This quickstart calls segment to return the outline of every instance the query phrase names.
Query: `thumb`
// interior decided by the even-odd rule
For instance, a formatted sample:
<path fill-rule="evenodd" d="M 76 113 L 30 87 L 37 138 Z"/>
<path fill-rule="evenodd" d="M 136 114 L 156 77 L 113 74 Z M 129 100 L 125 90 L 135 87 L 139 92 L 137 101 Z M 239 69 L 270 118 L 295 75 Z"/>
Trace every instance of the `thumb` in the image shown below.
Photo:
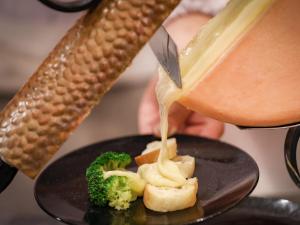
<path fill-rule="evenodd" d="M 174 103 L 171 107 L 169 111 L 168 120 L 169 118 L 169 129 L 170 131 L 174 130 L 178 131 L 179 130 L 184 126 L 185 122 L 191 114 L 191 111 L 186 108 L 178 103 Z"/>

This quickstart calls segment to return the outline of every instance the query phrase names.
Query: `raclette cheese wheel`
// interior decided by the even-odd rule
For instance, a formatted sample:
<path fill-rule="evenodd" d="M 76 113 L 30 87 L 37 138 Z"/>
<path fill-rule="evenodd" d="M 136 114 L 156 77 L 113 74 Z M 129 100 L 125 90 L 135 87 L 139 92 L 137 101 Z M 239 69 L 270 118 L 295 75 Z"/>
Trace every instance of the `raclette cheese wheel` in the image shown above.
<path fill-rule="evenodd" d="M 180 103 L 189 108 L 219 120 L 234 124 L 245 126 L 261 126 L 263 127 L 290 124 L 300 122 L 300 77 L 299 73 L 300 69 L 300 0 L 277 0 L 265 14 L 232 48 L 229 52 L 220 59 L 192 90 L 179 99 Z"/>

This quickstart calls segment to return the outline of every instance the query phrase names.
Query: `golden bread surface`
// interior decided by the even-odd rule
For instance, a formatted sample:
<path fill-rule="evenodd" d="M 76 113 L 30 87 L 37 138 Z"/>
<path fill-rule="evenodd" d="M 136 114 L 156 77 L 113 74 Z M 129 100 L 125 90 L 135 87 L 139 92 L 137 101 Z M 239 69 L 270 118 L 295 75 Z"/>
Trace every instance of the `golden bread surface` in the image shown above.
<path fill-rule="evenodd" d="M 154 211 L 161 212 L 166 212 L 179 210 L 184 209 L 191 207 L 195 205 L 197 199 L 198 183 L 197 178 L 190 178 L 183 186 L 179 188 L 167 187 L 157 187 L 150 184 L 147 184 L 144 191 L 144 198 L 143 200 L 146 207 Z"/>
<path fill-rule="evenodd" d="M 162 145 L 161 141 L 153 141 L 148 144 L 146 148 L 142 153 L 142 154 L 135 157 L 135 161 L 137 165 L 149 164 L 152 163 L 157 162 L 161 149 Z M 170 159 L 174 158 L 177 154 L 177 145 L 176 140 L 175 138 L 171 138 L 167 140 L 167 144 L 168 158 Z"/>

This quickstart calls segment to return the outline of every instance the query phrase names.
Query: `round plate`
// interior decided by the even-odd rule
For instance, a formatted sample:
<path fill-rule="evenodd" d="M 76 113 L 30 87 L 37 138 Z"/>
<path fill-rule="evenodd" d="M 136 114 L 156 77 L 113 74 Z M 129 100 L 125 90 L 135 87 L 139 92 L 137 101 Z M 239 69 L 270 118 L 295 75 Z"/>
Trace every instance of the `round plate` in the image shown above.
<path fill-rule="evenodd" d="M 222 142 L 194 136 L 189 136 L 181 135 L 175 136 L 177 140 L 179 155 L 190 155 L 195 157 L 196 163 L 195 175 L 199 180 L 198 200 L 194 207 L 188 209 L 166 213 L 157 213 L 145 208 L 141 198 L 134 202 L 128 210 L 118 211 L 108 207 L 104 208 L 100 208 L 94 207 L 89 203 L 87 189 L 87 184 L 85 176 L 85 170 L 93 160 L 102 153 L 109 151 L 118 151 L 127 152 L 133 157 L 139 155 L 145 148 L 148 143 L 158 138 L 147 136 L 135 136 L 119 138 L 98 143 L 85 147 L 64 156 L 51 164 L 44 170 L 36 181 L 35 190 L 35 196 L 38 203 L 43 210 L 50 215 L 60 221 L 74 225 L 82 225 L 131 224 L 146 225 L 193 224 L 207 219 L 226 211 L 234 206 L 251 193 L 258 181 L 258 168 L 254 160 L 247 154 L 241 150 L 231 145 Z M 137 169 L 136 163 L 132 163 L 128 168 L 132 171 Z"/>

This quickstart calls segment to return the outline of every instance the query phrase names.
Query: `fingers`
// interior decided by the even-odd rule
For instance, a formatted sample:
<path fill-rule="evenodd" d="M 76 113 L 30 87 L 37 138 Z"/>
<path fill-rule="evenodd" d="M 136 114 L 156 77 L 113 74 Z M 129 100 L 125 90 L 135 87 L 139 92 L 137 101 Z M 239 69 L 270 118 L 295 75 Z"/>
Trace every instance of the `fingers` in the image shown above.
<path fill-rule="evenodd" d="M 217 139 L 221 137 L 224 131 L 224 124 L 216 120 L 209 118 L 197 113 L 192 112 L 184 107 L 178 103 L 174 103 L 170 109 L 168 118 L 169 126 L 168 132 L 170 136 L 177 133 L 193 135 L 202 136 L 210 138 Z M 139 132 L 142 134 L 153 134 L 160 137 L 160 122 L 159 109 L 155 93 L 155 87 L 157 80 L 156 76 L 149 84 L 146 89 L 139 107 L 138 116 L 138 122 Z"/>
<path fill-rule="evenodd" d="M 158 78 L 156 76 L 148 85 L 145 91 L 140 104 L 138 112 L 138 129 L 141 134 L 153 134 L 160 137 L 160 119 L 158 103 L 156 97 L 155 90 L 155 86 L 157 82 Z M 191 112 L 179 104 L 175 102 L 170 109 L 169 114 L 169 135 L 175 134 L 177 131 L 181 129 L 185 121 L 191 113 Z"/>
<path fill-rule="evenodd" d="M 179 132 L 184 126 L 186 120 L 189 116 L 191 113 L 192 112 L 188 110 L 179 104 L 178 103 L 174 103 L 170 109 L 168 115 L 168 136 L 171 136 Z M 160 127 L 160 121 L 159 119 L 157 124 L 156 122 L 153 127 L 153 131 L 154 135 L 159 136 L 161 136 Z"/>
<path fill-rule="evenodd" d="M 202 136 L 214 139 L 217 139 L 221 137 L 224 131 L 224 125 L 223 123 L 213 119 L 204 116 L 197 113 L 193 113 L 186 122 L 185 127 L 179 132 L 182 133 L 192 135 Z"/>
<path fill-rule="evenodd" d="M 169 134 L 172 135 L 175 133 L 177 133 L 181 130 L 182 130 L 185 125 L 185 122 L 192 113 L 192 112 L 184 107 L 178 103 L 175 102 L 171 107 L 169 111 L 169 117 L 168 115 L 169 125 Z"/>
<path fill-rule="evenodd" d="M 224 131 L 224 127 L 223 123 L 196 113 L 193 113 L 189 110 L 177 103 L 174 103 L 170 109 L 168 118 L 169 122 L 169 135 L 172 135 L 176 133 L 180 133 L 193 135 L 202 136 L 215 139 L 220 138 Z M 160 122 L 159 109 L 155 93 L 155 87 L 157 80 L 156 76 L 149 84 L 146 89 L 139 107 L 138 116 L 138 120 L 139 132 L 142 134 L 153 134 L 160 137 Z"/>

